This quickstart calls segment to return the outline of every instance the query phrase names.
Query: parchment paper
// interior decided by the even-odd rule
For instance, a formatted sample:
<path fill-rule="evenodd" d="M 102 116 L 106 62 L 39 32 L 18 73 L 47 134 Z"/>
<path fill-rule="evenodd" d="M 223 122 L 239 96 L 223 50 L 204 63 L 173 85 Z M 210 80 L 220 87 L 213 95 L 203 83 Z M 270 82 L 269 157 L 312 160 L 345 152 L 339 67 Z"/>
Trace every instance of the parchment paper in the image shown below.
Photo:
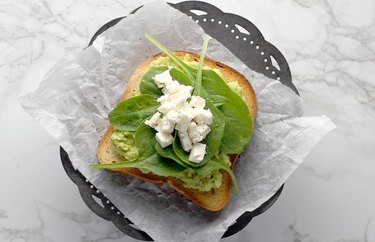
<path fill-rule="evenodd" d="M 227 207 L 220 212 L 209 212 L 191 203 L 173 191 L 166 185 L 157 185 L 105 170 L 91 169 L 88 164 L 97 163 L 96 150 L 99 140 L 109 124 L 107 115 L 119 100 L 128 79 L 139 64 L 160 51 L 143 37 L 145 33 L 149 33 L 169 48 L 199 52 L 204 32 L 199 25 L 185 15 L 162 2 L 154 2 L 144 6 L 135 14 L 129 16 L 101 35 L 94 44 L 73 57 L 62 60 L 50 71 L 37 90 L 23 97 L 21 101 L 23 106 L 59 143 L 68 153 L 73 165 L 132 221 L 157 241 L 218 241 L 229 226 L 244 212 L 254 210 L 273 195 L 303 160 L 321 138 L 335 126 L 326 116 L 316 117 L 301 117 L 302 104 L 300 98 L 280 83 L 250 70 L 229 51 L 214 39 L 209 42 L 208 56 L 233 67 L 246 76 L 254 88 L 257 96 L 258 110 L 251 143 L 237 164 L 235 171 L 239 186 L 239 196 L 232 195 Z"/>

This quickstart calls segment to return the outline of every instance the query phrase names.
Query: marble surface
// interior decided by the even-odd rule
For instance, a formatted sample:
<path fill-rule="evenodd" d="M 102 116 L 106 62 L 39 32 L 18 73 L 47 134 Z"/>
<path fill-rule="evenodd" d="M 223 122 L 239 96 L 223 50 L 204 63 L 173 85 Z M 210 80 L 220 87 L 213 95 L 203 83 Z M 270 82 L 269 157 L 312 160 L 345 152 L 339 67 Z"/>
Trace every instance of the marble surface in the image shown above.
<path fill-rule="evenodd" d="M 289 179 L 279 200 L 270 210 L 253 220 L 245 230 L 223 241 L 308 241 L 318 242 L 375 241 L 375 124 L 375 2 L 371 0 L 270 0 L 262 1 L 236 0 L 234 4 L 224 0 L 217 1 L 209 0 L 223 10 L 241 15 L 252 21 L 262 32 L 266 39 L 279 48 L 290 64 L 294 82 L 303 97 L 306 115 L 328 114 L 338 127 L 319 143 L 305 161 Z M 60 161 L 58 144 L 23 111 L 17 101 L 17 97 L 38 87 L 39 82 L 52 66 L 65 55 L 81 50 L 100 26 L 113 18 L 125 15 L 138 6 L 149 1 L 92 1 L 86 0 L 52 1 L 1 0 L 0 5 L 0 98 L 0 150 L 2 167 L 0 171 L 0 241 L 136 241 L 124 235 L 110 223 L 96 216 L 83 203 L 76 187 L 65 174 Z"/>

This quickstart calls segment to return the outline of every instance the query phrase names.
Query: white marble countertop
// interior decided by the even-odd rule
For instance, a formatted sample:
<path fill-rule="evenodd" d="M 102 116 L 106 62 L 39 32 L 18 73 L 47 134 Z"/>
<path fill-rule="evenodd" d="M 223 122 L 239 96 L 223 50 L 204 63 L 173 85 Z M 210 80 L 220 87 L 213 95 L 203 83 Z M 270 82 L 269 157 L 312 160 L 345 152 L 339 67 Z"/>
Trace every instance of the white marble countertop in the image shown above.
<path fill-rule="evenodd" d="M 239 14 L 250 20 L 260 29 L 267 40 L 279 48 L 289 62 L 295 84 L 303 97 L 307 113 L 314 115 L 326 114 L 339 126 L 317 145 L 313 151 L 287 182 L 280 198 L 272 208 L 252 221 L 242 232 L 222 241 L 323 241 L 375 241 L 375 101 L 375 2 L 371 0 L 294 0 L 239 1 L 209 1 L 225 11 Z M 123 234 L 110 223 L 93 214 L 84 204 L 76 187 L 65 174 L 59 156 L 59 145 L 33 120 L 22 110 L 16 99 L 20 95 L 36 88 L 42 78 L 54 64 L 66 54 L 77 52 L 86 46 L 91 37 L 100 26 L 114 18 L 125 15 L 138 6 L 149 1 L 122 1 L 118 0 L 100 1 L 81 0 L 75 1 L 40 0 L 36 1 L 16 0 L 1 0 L 0 7 L 0 149 L 2 167 L 0 171 L 0 241 L 136 241 Z"/>

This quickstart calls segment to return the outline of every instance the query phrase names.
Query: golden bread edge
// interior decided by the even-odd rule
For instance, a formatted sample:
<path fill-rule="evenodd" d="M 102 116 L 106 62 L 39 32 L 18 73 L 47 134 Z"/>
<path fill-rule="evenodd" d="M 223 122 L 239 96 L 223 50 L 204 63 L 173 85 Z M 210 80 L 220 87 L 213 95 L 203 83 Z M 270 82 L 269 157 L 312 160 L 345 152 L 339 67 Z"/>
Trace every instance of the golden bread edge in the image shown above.
<path fill-rule="evenodd" d="M 222 172 L 223 178 L 221 187 L 212 191 L 206 192 L 202 192 L 197 190 L 184 187 L 181 181 L 174 178 L 157 176 L 150 173 L 146 174 L 135 168 L 121 168 L 117 169 L 109 169 L 112 171 L 124 173 L 149 182 L 158 183 L 167 183 L 178 192 L 187 198 L 200 206 L 212 211 L 217 211 L 222 209 L 226 204 L 230 197 L 231 183 L 231 178 L 226 172 Z M 231 67 L 209 58 L 205 58 L 205 66 L 219 70 L 225 82 L 236 81 L 241 88 L 250 112 L 251 117 L 254 120 L 256 112 L 256 101 L 255 92 L 246 78 L 240 73 Z M 110 137 L 114 130 L 112 126 L 110 125 L 103 136 L 98 146 L 97 152 L 97 156 L 100 163 L 104 164 L 113 163 L 111 161 L 118 162 L 122 159 L 114 153 L 111 147 L 111 142 Z M 132 96 L 135 91 L 138 90 L 141 78 L 151 62 L 164 54 L 159 53 L 159 54 L 149 58 L 140 65 L 137 68 L 129 80 L 123 95 L 120 100 L 121 101 Z M 198 63 L 199 57 L 197 54 L 184 51 L 173 51 L 173 53 L 179 57 L 183 57 L 188 53 L 190 57 L 190 61 L 194 60 Z M 236 155 L 231 156 L 232 168 L 233 169 L 238 156 Z"/>

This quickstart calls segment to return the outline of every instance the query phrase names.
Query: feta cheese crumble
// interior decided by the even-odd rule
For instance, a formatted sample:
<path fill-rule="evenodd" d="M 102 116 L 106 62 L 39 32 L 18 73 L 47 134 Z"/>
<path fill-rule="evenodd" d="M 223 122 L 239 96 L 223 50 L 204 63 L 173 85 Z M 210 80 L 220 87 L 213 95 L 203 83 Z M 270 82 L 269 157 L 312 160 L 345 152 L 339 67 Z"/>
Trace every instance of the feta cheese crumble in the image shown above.
<path fill-rule="evenodd" d="M 145 124 L 156 130 L 156 139 L 163 149 L 173 143 L 173 137 L 172 133 L 176 131 L 183 150 L 190 153 L 189 156 L 189 161 L 196 163 L 202 162 L 206 153 L 206 145 L 200 142 L 206 138 L 210 131 L 209 125 L 213 123 L 213 115 L 209 109 L 204 109 L 206 104 L 204 99 L 198 96 L 192 96 L 193 87 L 181 84 L 177 81 L 173 80 L 168 70 L 154 76 L 154 83 L 162 90 L 163 95 L 156 100 L 160 103 L 158 110 L 150 119 L 145 121 Z"/>

